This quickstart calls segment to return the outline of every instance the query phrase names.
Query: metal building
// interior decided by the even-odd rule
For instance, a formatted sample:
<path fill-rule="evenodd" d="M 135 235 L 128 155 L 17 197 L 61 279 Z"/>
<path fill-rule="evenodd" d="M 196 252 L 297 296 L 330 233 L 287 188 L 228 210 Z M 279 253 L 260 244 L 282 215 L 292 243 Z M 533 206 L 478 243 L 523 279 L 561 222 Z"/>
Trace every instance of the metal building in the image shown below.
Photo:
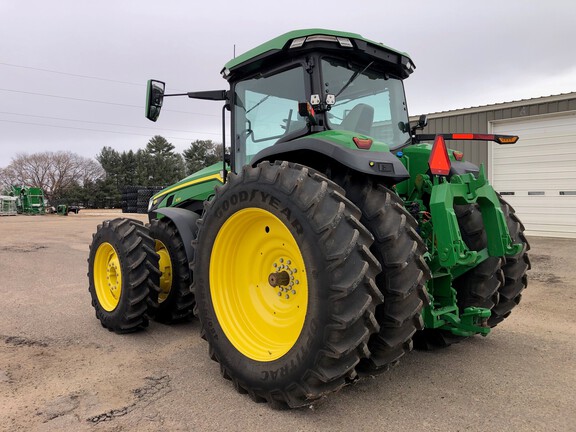
<path fill-rule="evenodd" d="M 524 224 L 529 235 L 576 238 L 576 91 L 572 93 L 428 114 L 428 125 L 422 133 L 454 133 L 461 132 L 511 134 L 520 136 L 520 140 L 515 145 L 500 145 L 491 142 L 451 141 L 447 144 L 453 149 L 463 151 L 465 159 L 477 164 L 483 163 L 486 167 L 490 182 L 516 210 Z M 410 120 L 417 121 L 417 115 Z"/>

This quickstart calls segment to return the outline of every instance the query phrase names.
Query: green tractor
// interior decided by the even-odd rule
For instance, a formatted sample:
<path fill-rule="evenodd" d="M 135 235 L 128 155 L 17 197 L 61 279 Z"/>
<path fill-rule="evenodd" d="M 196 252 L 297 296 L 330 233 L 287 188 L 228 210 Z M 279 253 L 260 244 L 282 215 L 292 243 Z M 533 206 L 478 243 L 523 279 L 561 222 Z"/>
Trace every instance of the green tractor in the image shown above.
<path fill-rule="evenodd" d="M 477 334 L 485 336 L 519 304 L 529 265 L 524 228 L 511 207 L 488 184 L 484 169 L 464 160 L 461 153 L 447 149 L 445 142 L 449 139 L 490 141 L 513 145 L 517 136 L 465 134 L 424 135 L 415 133 L 427 124 L 424 116 L 413 126 L 409 122 L 403 82 L 415 69 L 409 56 L 356 34 L 314 28 L 286 33 L 228 62 L 221 72 L 231 89 L 166 95 L 164 82 L 149 80 L 145 116 L 156 122 L 165 97 L 176 96 L 222 101 L 223 145 L 226 149 L 226 110 L 231 114 L 230 152 L 219 162 L 155 194 L 149 202 L 149 225 L 125 218 L 106 221 L 95 232 L 89 256 L 89 287 L 96 315 L 104 327 L 121 334 L 145 327 L 150 319 L 171 323 L 197 315 L 201 324 L 201 336 L 208 341 L 210 357 L 220 364 L 222 375 L 240 392 L 275 406 L 303 407 L 361 377 L 383 373 L 416 345 L 426 348 L 442 347 Z"/>

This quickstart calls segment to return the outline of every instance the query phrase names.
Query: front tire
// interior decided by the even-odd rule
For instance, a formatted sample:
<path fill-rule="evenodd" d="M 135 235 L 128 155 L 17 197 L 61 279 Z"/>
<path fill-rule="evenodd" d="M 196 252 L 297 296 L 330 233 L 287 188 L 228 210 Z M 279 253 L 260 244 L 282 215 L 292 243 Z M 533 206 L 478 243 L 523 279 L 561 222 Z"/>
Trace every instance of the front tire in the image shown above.
<path fill-rule="evenodd" d="M 159 256 L 159 268 L 161 273 L 160 282 L 160 292 L 158 298 L 159 305 L 155 317 L 156 321 L 168 324 L 185 320 L 193 316 L 194 298 L 190 288 L 191 281 L 189 264 L 184 244 L 173 222 L 167 219 L 163 220 L 153 219 L 150 224 L 150 236 L 155 240 L 155 249 Z"/>
<path fill-rule="evenodd" d="M 360 212 L 345 198 L 342 190 L 322 176 L 299 165 L 263 162 L 256 167 L 245 166 L 239 175 L 230 174 L 227 182 L 206 205 L 195 247 L 194 288 L 203 337 L 208 341 L 211 358 L 220 363 L 222 375 L 231 380 L 239 392 L 249 394 L 255 401 L 266 401 L 274 406 L 298 407 L 308 405 L 328 392 L 336 390 L 357 377 L 355 369 L 361 358 L 369 355 L 367 341 L 379 329 L 374 315 L 375 307 L 383 300 L 373 280 L 381 268 L 369 249 L 373 237 L 359 222 Z"/>
<path fill-rule="evenodd" d="M 148 230 L 140 221 L 120 218 L 112 220 L 108 220 L 99 225 L 92 241 L 88 261 L 89 290 L 96 316 L 104 327 L 117 333 L 133 332 L 148 326 L 149 319 L 156 311 L 159 286 L 158 256 L 154 249 L 154 242 L 150 236 Z"/>

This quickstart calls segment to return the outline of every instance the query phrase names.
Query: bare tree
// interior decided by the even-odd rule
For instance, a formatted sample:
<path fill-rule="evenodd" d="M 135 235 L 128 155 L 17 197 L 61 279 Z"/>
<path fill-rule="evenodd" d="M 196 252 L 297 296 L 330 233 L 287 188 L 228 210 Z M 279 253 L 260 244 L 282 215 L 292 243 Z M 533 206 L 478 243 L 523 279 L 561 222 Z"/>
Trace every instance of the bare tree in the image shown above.
<path fill-rule="evenodd" d="M 9 189 L 12 184 L 9 178 L 5 168 L 0 168 L 0 195 L 2 195 L 5 191 Z"/>
<path fill-rule="evenodd" d="M 49 200 L 59 196 L 68 188 L 75 186 L 83 186 L 89 182 L 93 182 L 102 177 L 104 172 L 102 168 L 95 160 L 81 156 L 71 152 L 61 151 L 57 152 L 46 152 L 30 154 L 21 153 L 16 155 L 11 162 L 0 174 L 0 179 L 5 185 L 32 186 L 41 187 Z"/>

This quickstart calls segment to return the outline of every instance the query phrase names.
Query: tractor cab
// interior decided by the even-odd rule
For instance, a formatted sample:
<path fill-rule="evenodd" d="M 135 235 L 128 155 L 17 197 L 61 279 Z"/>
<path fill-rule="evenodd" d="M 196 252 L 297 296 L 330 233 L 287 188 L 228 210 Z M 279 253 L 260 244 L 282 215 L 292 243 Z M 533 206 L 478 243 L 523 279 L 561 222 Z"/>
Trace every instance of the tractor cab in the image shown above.
<path fill-rule="evenodd" d="M 240 165 L 247 163 L 262 150 L 279 142 L 288 142 L 314 133 L 334 131 L 348 132 L 345 136 L 351 145 L 355 136 L 358 148 L 369 150 L 369 139 L 380 142 L 391 148 L 400 147 L 410 140 L 407 111 L 402 80 L 410 73 L 412 66 L 406 55 L 391 50 L 380 44 L 368 42 L 358 35 L 337 33 L 321 30 L 311 30 L 288 33 L 256 49 L 267 56 L 265 60 L 260 60 L 258 55 L 250 54 L 249 60 L 235 59 L 228 63 L 222 72 L 231 85 L 235 148 Z"/>
<path fill-rule="evenodd" d="M 414 66 L 407 54 L 399 52 L 356 34 L 317 29 L 293 31 L 278 37 L 228 62 L 220 73 L 230 83 L 230 91 L 211 92 L 226 99 L 232 118 L 232 170 L 237 172 L 243 165 L 262 161 L 280 153 L 292 153 L 289 160 L 300 159 L 295 153 L 305 148 L 308 152 L 305 158 L 326 157 L 334 153 L 334 147 L 371 151 L 388 152 L 409 143 L 411 139 L 407 108 L 402 80 L 413 71 Z M 149 83 L 149 95 L 156 94 L 156 103 L 150 97 L 147 109 L 148 117 L 153 120 L 158 116 L 162 98 L 163 92 L 155 80 Z M 296 141 L 312 134 L 318 139 L 315 143 Z M 207 92 L 187 93 L 189 97 L 207 98 Z M 284 145 L 271 150 L 276 143 Z"/>

